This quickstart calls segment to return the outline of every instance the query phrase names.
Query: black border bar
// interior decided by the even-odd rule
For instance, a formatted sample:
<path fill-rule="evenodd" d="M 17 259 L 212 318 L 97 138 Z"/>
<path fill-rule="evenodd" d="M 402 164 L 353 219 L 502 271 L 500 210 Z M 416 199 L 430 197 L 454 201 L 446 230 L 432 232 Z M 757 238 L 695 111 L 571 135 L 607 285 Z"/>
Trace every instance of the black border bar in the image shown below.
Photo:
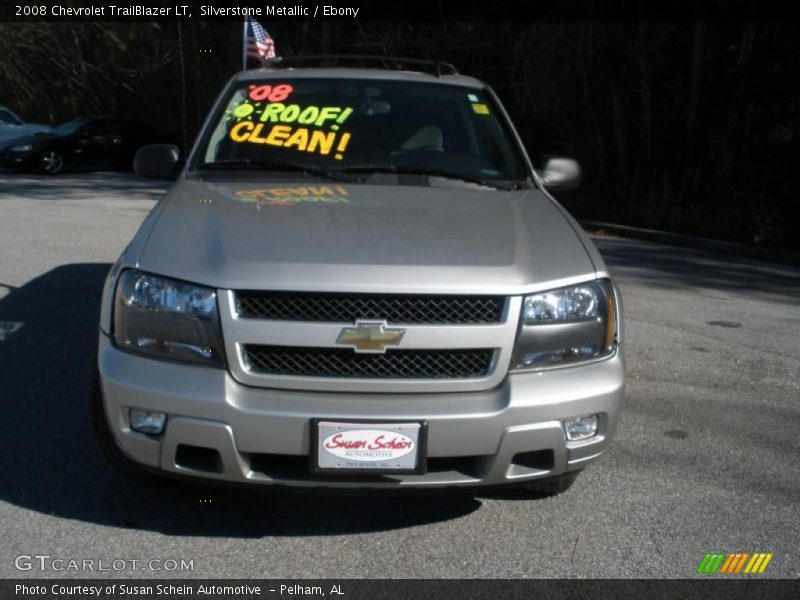
<path fill-rule="evenodd" d="M 56 579 L 3 580 L 0 584 L 1 599 L 84 600 L 135 598 L 141 600 L 234 600 L 324 598 L 337 600 L 402 600 L 432 598 L 439 600 L 505 599 L 536 600 L 541 598 L 560 600 L 635 598 L 659 600 L 720 599 L 729 600 L 763 598 L 773 600 L 796 599 L 800 596 L 799 580 L 773 579 L 756 579 L 751 576 L 731 578 L 652 580 L 463 580 L 441 579 L 370 580 L 334 579 L 309 580 L 247 579 L 238 580 L 156 579 Z M 17 586 L 39 589 L 40 593 L 23 593 Z M 123 586 L 134 588 L 145 593 L 123 593 Z M 214 591 L 210 593 L 200 593 L 200 586 Z M 307 591 L 322 590 L 324 595 Z"/>
<path fill-rule="evenodd" d="M 366 21 L 389 22 L 548 22 L 683 22 L 706 21 L 732 22 L 751 21 L 795 21 L 800 14 L 800 6 L 783 0 L 674 0 L 658 2 L 651 0 L 476 0 L 407 0 L 394 2 L 358 0 L 298 0 L 294 2 L 245 2 L 230 4 L 222 0 L 178 0 L 174 2 L 161 2 L 157 0 L 100 0 L 94 1 L 72 0 L 10 0 L 0 3 L 0 21 L 10 22 L 167 21 L 243 21 L 242 8 L 257 11 L 252 17 L 265 24 L 281 21 Z M 131 14 L 112 13 L 111 6 L 130 8 Z M 146 9 L 162 9 L 158 15 L 147 14 Z M 325 7 L 331 7 L 332 14 L 326 14 Z"/>

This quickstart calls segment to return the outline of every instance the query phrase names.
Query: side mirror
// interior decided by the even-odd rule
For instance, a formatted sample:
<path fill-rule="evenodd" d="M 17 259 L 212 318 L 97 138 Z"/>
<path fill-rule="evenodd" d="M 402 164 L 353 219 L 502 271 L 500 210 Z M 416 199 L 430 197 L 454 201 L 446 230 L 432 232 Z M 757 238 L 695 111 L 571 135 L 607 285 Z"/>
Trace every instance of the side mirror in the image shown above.
<path fill-rule="evenodd" d="M 579 187 L 582 178 L 580 165 L 577 161 L 567 158 L 550 158 L 547 161 L 543 170 L 540 174 L 541 180 L 546 190 L 562 191 L 575 189 Z"/>
<path fill-rule="evenodd" d="M 169 179 L 173 174 L 179 160 L 179 151 L 178 147 L 170 144 L 153 144 L 144 146 L 137 151 L 133 163 L 133 167 L 136 174 L 142 177 L 160 179 Z"/>

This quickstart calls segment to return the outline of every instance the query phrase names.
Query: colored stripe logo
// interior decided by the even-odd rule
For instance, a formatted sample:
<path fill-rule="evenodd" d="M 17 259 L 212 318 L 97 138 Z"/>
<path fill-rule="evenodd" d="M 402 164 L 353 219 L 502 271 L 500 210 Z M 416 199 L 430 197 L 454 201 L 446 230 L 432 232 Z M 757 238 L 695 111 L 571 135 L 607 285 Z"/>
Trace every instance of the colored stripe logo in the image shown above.
<path fill-rule="evenodd" d="M 737 552 L 733 553 L 706 553 L 703 559 L 695 571 L 699 574 L 759 574 L 764 572 L 773 557 L 773 553 L 758 553 Z"/>

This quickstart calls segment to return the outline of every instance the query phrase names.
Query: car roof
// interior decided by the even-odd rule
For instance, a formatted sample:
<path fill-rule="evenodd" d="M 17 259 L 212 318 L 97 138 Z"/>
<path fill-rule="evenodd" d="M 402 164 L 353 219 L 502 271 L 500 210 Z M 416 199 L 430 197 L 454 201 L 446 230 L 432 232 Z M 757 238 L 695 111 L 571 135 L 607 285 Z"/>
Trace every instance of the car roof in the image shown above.
<path fill-rule="evenodd" d="M 233 79 L 238 82 L 242 82 L 289 77 L 296 79 L 314 79 L 318 78 L 335 79 L 354 79 L 384 81 L 402 81 L 441 84 L 445 84 L 476 89 L 482 89 L 486 87 L 484 83 L 472 77 L 456 74 L 446 74 L 438 75 L 414 71 L 373 68 L 317 67 L 304 67 L 302 68 L 261 68 L 239 72 Z"/>

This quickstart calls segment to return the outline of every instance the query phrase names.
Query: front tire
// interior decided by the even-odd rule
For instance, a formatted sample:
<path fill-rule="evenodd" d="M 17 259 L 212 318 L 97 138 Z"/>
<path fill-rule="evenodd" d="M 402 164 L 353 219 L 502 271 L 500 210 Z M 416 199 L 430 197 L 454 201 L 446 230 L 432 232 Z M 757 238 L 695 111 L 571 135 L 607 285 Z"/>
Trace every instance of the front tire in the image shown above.
<path fill-rule="evenodd" d="M 49 175 L 55 175 L 63 171 L 64 165 L 64 158 L 57 150 L 46 150 L 39 158 L 39 167 L 42 172 Z"/>

